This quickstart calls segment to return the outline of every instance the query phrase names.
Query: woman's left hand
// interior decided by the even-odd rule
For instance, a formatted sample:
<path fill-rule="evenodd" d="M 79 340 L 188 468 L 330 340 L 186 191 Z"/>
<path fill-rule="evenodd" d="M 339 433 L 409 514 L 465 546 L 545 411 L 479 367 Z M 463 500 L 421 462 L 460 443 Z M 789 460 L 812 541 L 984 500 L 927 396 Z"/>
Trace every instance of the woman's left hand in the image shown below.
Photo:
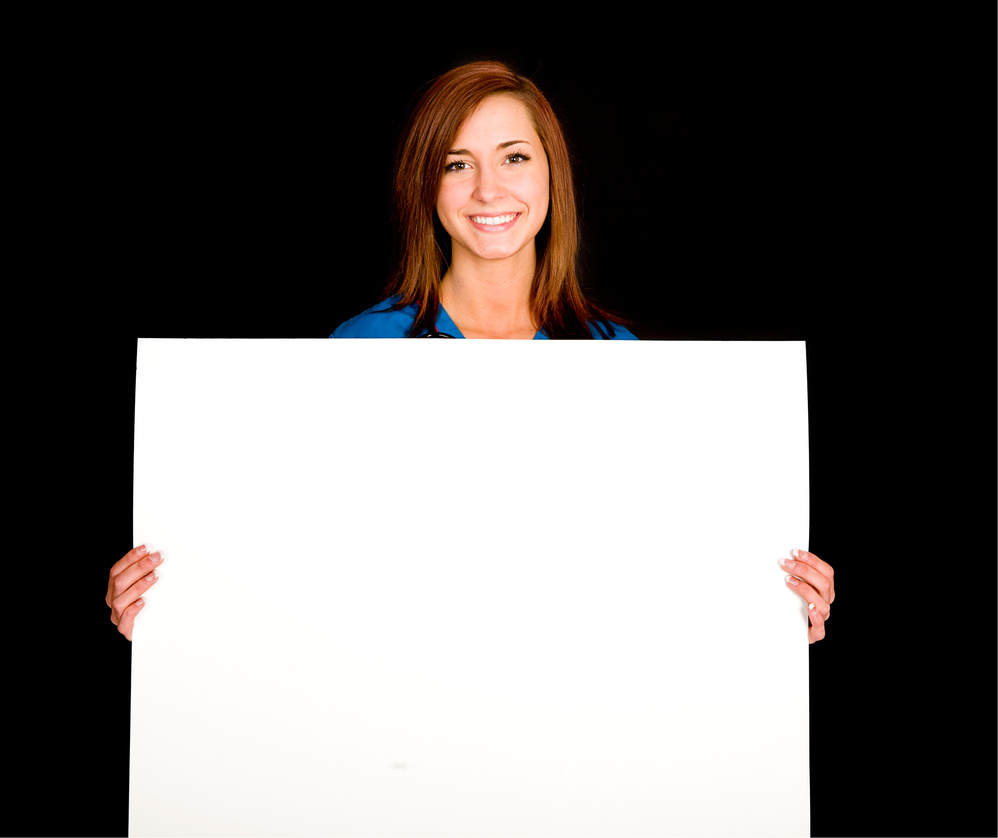
<path fill-rule="evenodd" d="M 792 552 L 793 559 L 780 559 L 778 564 L 791 574 L 786 577 L 786 584 L 808 603 L 809 631 L 808 630 L 809 643 L 813 643 L 825 637 L 825 622 L 828 618 L 831 604 L 835 597 L 833 568 L 815 555 L 795 548 Z"/>

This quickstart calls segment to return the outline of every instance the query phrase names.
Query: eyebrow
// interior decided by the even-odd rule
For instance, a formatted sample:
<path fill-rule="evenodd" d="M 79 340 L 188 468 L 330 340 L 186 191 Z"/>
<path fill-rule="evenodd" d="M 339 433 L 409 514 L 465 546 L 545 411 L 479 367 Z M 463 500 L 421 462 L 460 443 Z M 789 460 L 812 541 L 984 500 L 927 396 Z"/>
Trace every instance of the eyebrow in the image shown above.
<path fill-rule="evenodd" d="M 531 143 L 525 140 L 511 140 L 500 143 L 495 150 L 500 150 L 522 143 L 530 145 Z M 466 149 L 452 149 L 448 151 L 448 155 L 471 155 L 470 151 Z"/>

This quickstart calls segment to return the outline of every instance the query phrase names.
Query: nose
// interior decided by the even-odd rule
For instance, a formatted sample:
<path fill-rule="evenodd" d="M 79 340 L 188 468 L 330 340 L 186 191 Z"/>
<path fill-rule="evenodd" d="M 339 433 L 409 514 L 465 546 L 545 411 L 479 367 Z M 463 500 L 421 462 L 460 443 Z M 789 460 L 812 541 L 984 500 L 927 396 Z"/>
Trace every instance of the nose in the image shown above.
<path fill-rule="evenodd" d="M 482 203 L 489 203 L 503 196 L 503 188 L 501 175 L 499 171 L 491 167 L 483 166 L 476 171 L 476 178 L 474 194 L 475 199 Z"/>

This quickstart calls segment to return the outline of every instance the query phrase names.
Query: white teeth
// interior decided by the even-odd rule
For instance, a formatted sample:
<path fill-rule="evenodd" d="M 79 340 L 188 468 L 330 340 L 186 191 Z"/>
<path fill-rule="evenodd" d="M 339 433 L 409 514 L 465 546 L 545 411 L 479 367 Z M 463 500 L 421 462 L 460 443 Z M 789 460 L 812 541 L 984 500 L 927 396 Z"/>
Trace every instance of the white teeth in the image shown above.
<path fill-rule="evenodd" d="M 509 214 L 511 215 L 506 215 L 490 217 L 479 216 L 471 217 L 471 220 L 476 223 L 491 226 L 507 223 L 515 218 L 517 214 Z"/>

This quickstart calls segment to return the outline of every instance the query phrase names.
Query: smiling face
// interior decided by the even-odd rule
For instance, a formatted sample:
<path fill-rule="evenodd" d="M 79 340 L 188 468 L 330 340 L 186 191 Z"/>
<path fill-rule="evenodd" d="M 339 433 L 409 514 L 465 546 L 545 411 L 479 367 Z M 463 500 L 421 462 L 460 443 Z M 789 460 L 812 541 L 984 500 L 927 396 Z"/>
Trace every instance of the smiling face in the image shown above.
<path fill-rule="evenodd" d="M 545 221 L 549 204 L 549 169 L 547 157 L 528 110 L 518 98 L 501 94 L 487 97 L 462 125 L 448 154 L 437 197 L 436 210 L 442 224 L 452 241 L 452 264 L 470 260 L 493 260 L 510 259 L 533 263 L 535 258 L 534 239 Z"/>

